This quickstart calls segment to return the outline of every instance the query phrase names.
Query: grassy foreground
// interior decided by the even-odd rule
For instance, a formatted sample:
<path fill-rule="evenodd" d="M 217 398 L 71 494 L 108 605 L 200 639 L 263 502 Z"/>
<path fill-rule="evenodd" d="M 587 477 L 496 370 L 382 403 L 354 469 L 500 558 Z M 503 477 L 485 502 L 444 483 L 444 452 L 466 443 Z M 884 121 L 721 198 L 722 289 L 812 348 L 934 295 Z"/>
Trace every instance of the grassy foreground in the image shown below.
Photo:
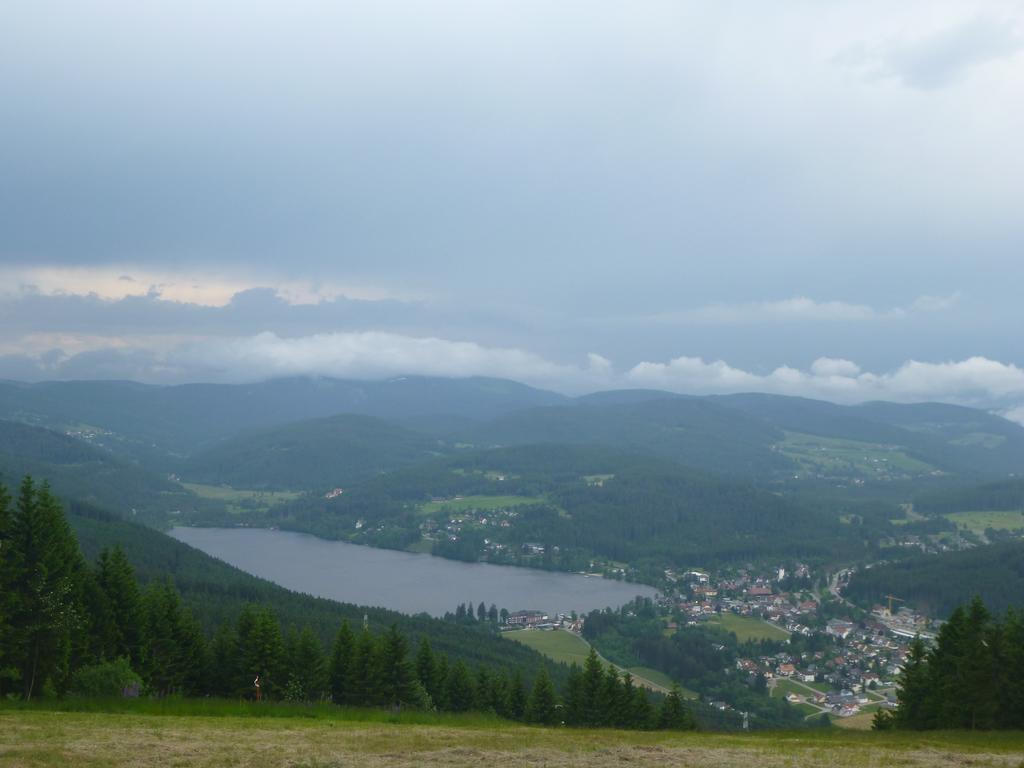
<path fill-rule="evenodd" d="M 838 732 L 726 734 L 684 733 L 673 734 L 531 728 L 478 717 L 439 719 L 434 723 L 367 721 L 327 717 L 276 716 L 145 714 L 127 708 L 120 712 L 80 712 L 0 707 L 0 764 L 8 768 L 55 766 L 78 768 L 176 766 L 182 768 L 224 766 L 359 766 L 365 768 L 412 766 L 479 766 L 489 764 L 580 766 L 757 766 L 800 766 L 838 768 L 849 766 L 1024 766 L 1024 733 L 941 733 L 933 734 Z"/>

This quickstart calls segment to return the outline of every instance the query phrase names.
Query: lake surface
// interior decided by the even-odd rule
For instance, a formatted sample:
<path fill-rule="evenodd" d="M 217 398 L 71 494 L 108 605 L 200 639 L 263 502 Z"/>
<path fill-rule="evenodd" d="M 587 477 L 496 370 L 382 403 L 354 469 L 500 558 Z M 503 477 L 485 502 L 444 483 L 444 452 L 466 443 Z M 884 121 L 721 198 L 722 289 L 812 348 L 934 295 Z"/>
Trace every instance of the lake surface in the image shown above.
<path fill-rule="evenodd" d="M 420 554 L 401 552 L 320 539 L 306 534 L 258 529 L 235 528 L 229 529 L 177 527 L 170 532 L 173 537 L 238 568 L 292 590 L 344 602 L 383 607 L 410 614 L 424 612 L 438 617 L 466 602 L 493 604 L 511 611 L 535 609 L 551 613 L 576 611 L 581 613 L 600 608 L 621 606 L 638 595 L 653 597 L 657 591 L 648 586 L 594 577 L 480 563 L 466 563 Z"/>

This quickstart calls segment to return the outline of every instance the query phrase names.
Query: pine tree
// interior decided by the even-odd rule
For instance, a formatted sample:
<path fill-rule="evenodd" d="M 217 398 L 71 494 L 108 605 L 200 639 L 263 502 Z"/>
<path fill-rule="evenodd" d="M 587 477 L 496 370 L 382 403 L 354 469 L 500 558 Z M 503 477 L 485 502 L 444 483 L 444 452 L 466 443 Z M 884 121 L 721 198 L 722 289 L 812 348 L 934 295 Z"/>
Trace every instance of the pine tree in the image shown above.
<path fill-rule="evenodd" d="M 275 697 L 283 695 L 287 682 L 284 666 L 285 648 L 279 624 L 271 609 L 247 606 L 240 615 L 237 627 L 240 676 L 239 685 L 241 694 L 255 696 L 255 679 L 259 677 L 261 694 L 265 697 Z"/>
<path fill-rule="evenodd" d="M 603 724 L 604 714 L 603 700 L 604 682 L 604 668 L 595 650 L 592 646 L 583 667 L 580 694 L 580 719 L 579 724 L 589 727 L 597 727 Z"/>
<path fill-rule="evenodd" d="M 418 704 L 416 677 L 414 667 L 408 656 L 408 641 L 393 623 L 382 639 L 380 658 L 380 702 L 393 708 Z"/>
<path fill-rule="evenodd" d="M 894 724 L 901 729 L 919 730 L 929 727 L 930 692 L 931 676 L 927 667 L 927 653 L 923 642 L 919 637 L 915 637 L 910 646 L 908 656 L 902 672 L 897 693 L 898 707 L 894 714 Z"/>
<path fill-rule="evenodd" d="M 106 599 L 113 625 L 111 634 L 113 645 L 110 649 L 108 658 L 125 656 L 131 659 L 134 664 L 138 664 L 141 656 L 141 599 L 135 573 L 119 543 L 112 551 L 103 550 L 98 561 L 96 580 Z"/>
<path fill-rule="evenodd" d="M 466 665 L 461 660 L 457 660 L 450 668 L 445 685 L 445 697 L 448 709 L 454 712 L 463 712 L 471 710 L 475 702 L 475 691 L 472 678 Z"/>
<path fill-rule="evenodd" d="M 17 676 L 13 652 L 14 630 L 12 623 L 12 616 L 16 608 L 16 593 L 14 585 L 14 553 L 12 535 L 12 519 L 10 505 L 10 497 L 5 487 L 0 483 L 0 699 L 6 695 L 9 684 L 15 681 Z"/>
<path fill-rule="evenodd" d="M 151 584 L 142 599 L 142 677 L 151 691 L 158 695 L 177 693 L 192 695 L 204 690 L 205 648 L 201 630 L 189 611 L 182 606 L 180 595 L 169 582 Z"/>
<path fill-rule="evenodd" d="M 10 536 L 4 543 L 4 557 L 11 594 L 8 599 L 10 615 L 5 645 L 8 664 L 16 670 L 23 697 L 29 701 L 49 679 L 58 684 L 69 679 L 68 663 L 70 658 L 72 633 L 82 626 L 81 581 L 85 569 L 76 541 L 67 524 L 63 511 L 46 484 L 36 487 L 31 478 L 23 479 L 9 524 Z"/>
<path fill-rule="evenodd" d="M 582 725 L 584 716 L 583 707 L 582 672 L 578 664 L 573 660 L 568 673 L 565 690 L 565 708 L 564 719 L 567 725 L 574 726 Z"/>
<path fill-rule="evenodd" d="M 652 727 L 654 715 L 653 710 L 645 690 L 641 687 L 636 687 L 634 690 L 631 708 L 631 727 L 639 729 L 647 729 Z"/>
<path fill-rule="evenodd" d="M 535 679 L 527 707 L 526 718 L 527 722 L 546 725 L 553 725 L 558 722 L 557 701 L 555 690 L 546 668 L 541 666 Z"/>
<path fill-rule="evenodd" d="M 357 638 L 352 658 L 351 669 L 351 695 L 350 704 L 357 706 L 371 706 L 380 702 L 379 656 L 377 640 L 365 626 Z"/>
<path fill-rule="evenodd" d="M 307 627 L 300 632 L 290 632 L 288 646 L 288 687 L 291 700 L 300 701 L 319 701 L 325 694 L 327 687 L 327 671 L 322 646 L 312 630 Z"/>
<path fill-rule="evenodd" d="M 329 669 L 330 696 L 333 702 L 339 705 L 349 705 L 355 702 L 352 692 L 352 666 L 356 640 L 348 621 L 344 620 L 336 635 L 332 648 Z"/>
<path fill-rule="evenodd" d="M 441 682 L 438 676 L 437 660 L 434 655 L 429 639 L 424 635 L 420 639 L 415 662 L 417 680 L 426 692 L 434 706 L 438 706 L 439 691 Z"/>
<path fill-rule="evenodd" d="M 482 600 L 478 605 L 477 612 L 477 619 L 480 623 L 486 621 L 487 617 L 487 609 L 485 604 Z"/>
<path fill-rule="evenodd" d="M 623 726 L 624 722 L 622 682 L 618 673 L 614 666 L 609 664 L 606 670 L 601 698 L 602 713 L 601 724 L 607 726 Z"/>
<path fill-rule="evenodd" d="M 527 700 L 525 689 L 520 670 L 517 667 L 513 672 L 511 681 L 509 686 L 507 711 L 510 718 L 516 720 L 523 720 L 525 716 Z"/>
<path fill-rule="evenodd" d="M 1024 616 L 1018 611 L 1008 610 L 1003 628 L 1004 659 L 998 699 L 1002 704 L 999 727 L 1003 728 L 1020 729 L 1024 728 Z"/>
<path fill-rule="evenodd" d="M 665 698 L 659 713 L 658 722 L 659 728 L 669 730 L 691 730 L 695 727 L 693 717 L 682 700 L 681 692 L 677 684 L 673 684 L 669 693 Z"/>
<path fill-rule="evenodd" d="M 206 690 L 213 696 L 228 698 L 234 696 L 236 692 L 236 682 L 239 676 L 237 649 L 237 638 L 232 627 L 225 623 L 218 627 L 211 642 L 208 646 L 205 683 Z"/>

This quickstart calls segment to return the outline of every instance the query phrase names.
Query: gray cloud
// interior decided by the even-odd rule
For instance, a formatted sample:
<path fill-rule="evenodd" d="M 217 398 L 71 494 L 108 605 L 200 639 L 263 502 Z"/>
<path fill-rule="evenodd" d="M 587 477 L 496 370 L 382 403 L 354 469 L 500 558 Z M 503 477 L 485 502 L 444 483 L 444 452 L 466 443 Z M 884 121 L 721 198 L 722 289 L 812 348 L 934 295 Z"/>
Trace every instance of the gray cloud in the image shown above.
<path fill-rule="evenodd" d="M 893 45 L 885 52 L 882 65 L 888 73 L 900 79 L 909 86 L 926 90 L 945 87 L 961 79 L 972 69 L 987 62 L 1014 55 L 1024 48 L 1024 38 L 1019 35 L 1011 21 L 981 16 L 908 43 Z"/>
<path fill-rule="evenodd" d="M 820 356 L 855 361 L 866 370 L 895 371 L 904 361 L 989 359 L 1024 365 L 1012 330 L 1021 327 L 1024 153 L 1014 152 L 1024 127 L 1019 3 L 918 0 L 897 4 L 838 3 L 785 5 L 683 2 L 622 3 L 444 0 L 433 3 L 148 3 L 24 4 L 5 11 L 0 37 L 0 268 L 0 341 L 10 370 L 29 376 L 45 350 L 64 350 L 37 370 L 55 375 L 131 375 L 153 380 L 256 374 L 239 358 L 237 375 L 179 356 L 184 345 L 253 338 L 266 331 L 283 340 L 369 333 L 465 341 L 486 349 L 518 350 L 571 372 L 595 349 L 626 371 L 639 363 L 697 357 L 763 377 L 785 364 L 807 371 Z M 8 276 L 29 268 L 101 269 L 123 291 L 105 299 L 57 279 L 33 295 L 14 291 Z M 297 305 L 276 288 L 297 283 L 362 288 L 327 292 L 318 304 Z M 188 280 L 207 272 L 223 279 L 202 302 L 188 300 Z M 152 274 L 179 278 L 177 287 L 146 294 Z"/>

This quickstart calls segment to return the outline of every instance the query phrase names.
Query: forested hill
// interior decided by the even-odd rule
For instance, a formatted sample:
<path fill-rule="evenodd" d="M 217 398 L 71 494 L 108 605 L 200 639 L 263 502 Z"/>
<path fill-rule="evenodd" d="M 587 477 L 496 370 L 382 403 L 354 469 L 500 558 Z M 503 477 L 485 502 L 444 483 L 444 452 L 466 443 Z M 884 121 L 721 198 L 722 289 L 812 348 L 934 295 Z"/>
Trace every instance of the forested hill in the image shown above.
<path fill-rule="evenodd" d="M 265 580 L 252 576 L 154 530 L 126 521 L 91 505 L 71 501 L 67 506 L 67 516 L 86 558 L 94 561 L 102 549 L 121 544 L 142 583 L 171 579 L 196 617 L 207 630 L 235 621 L 245 605 L 253 603 L 271 607 L 284 626 L 309 626 L 328 647 L 343 618 L 360 627 L 365 615 L 375 632 L 396 623 L 402 631 L 415 637 L 428 636 L 435 649 L 470 663 L 520 667 L 530 676 L 543 661 L 540 655 L 520 644 L 510 643 L 491 633 L 442 621 L 425 616 L 410 616 L 382 609 L 345 604 L 292 592 Z M 559 681 L 564 677 L 565 671 L 550 664 L 550 673 Z"/>
<path fill-rule="evenodd" d="M 931 555 L 920 555 L 897 562 L 859 571 L 855 574 L 845 592 L 848 597 L 865 606 L 884 602 L 884 595 L 894 594 L 929 615 L 945 617 L 957 606 L 968 602 L 976 595 L 982 595 L 989 608 L 996 612 L 1003 612 L 1007 607 L 1024 608 L 1024 540 L 990 545 L 962 551 Z"/>
<path fill-rule="evenodd" d="M 834 480 L 855 477 L 871 482 L 953 475 L 981 481 L 1024 472 L 1024 427 L 984 411 L 948 405 L 876 403 L 848 406 L 801 398 L 757 394 L 693 397 L 649 390 L 608 391 L 572 398 L 501 379 L 404 377 L 383 381 L 357 381 L 322 378 L 295 378 L 235 385 L 148 386 L 130 382 L 52 382 L 33 384 L 0 381 L 0 418 L 86 435 L 95 443 L 165 472 L 176 471 L 177 462 L 245 433 L 343 414 L 375 417 L 442 440 L 486 447 L 548 443 L 604 444 L 667 458 L 680 463 L 733 476 Z"/>
<path fill-rule="evenodd" d="M 477 377 L 461 379 L 406 377 L 381 381 L 360 381 L 302 377 L 239 385 L 193 384 L 174 386 L 151 386 L 128 382 L 97 381 L 26 383 L 0 381 L 0 417 L 60 429 L 89 429 L 110 448 L 137 451 L 155 447 L 165 453 L 184 454 L 247 430 L 344 413 L 374 416 L 399 422 L 429 419 L 437 426 L 449 416 L 456 425 L 465 419 L 486 420 L 514 410 L 567 401 L 563 396 L 506 380 Z"/>
<path fill-rule="evenodd" d="M 320 489 L 347 485 L 393 469 L 435 456 L 447 449 L 443 442 L 377 418 L 355 415 L 339 415 L 254 431 L 227 440 L 194 455 L 181 466 L 180 475 L 190 481 L 253 489 Z"/>
<path fill-rule="evenodd" d="M 148 470 L 79 439 L 49 430 L 9 421 L 0 421 L 0 482 L 14 487 L 25 474 L 47 479 L 58 496 L 86 501 L 130 517 L 134 511 L 138 518 L 161 525 L 169 512 L 183 507 L 204 509 L 211 508 L 211 502 L 199 499 L 160 473 Z"/>
<path fill-rule="evenodd" d="M 603 398 L 592 397 L 574 405 L 537 408 L 509 414 L 464 434 L 463 440 L 482 446 L 550 443 L 607 445 L 670 459 L 689 466 L 732 475 L 762 475 L 793 469 L 794 463 L 771 448 L 784 437 L 781 430 L 763 421 L 702 398 L 665 397 L 651 400 L 646 393 L 635 393 L 620 400 L 610 392 Z"/>
<path fill-rule="evenodd" d="M 996 482 L 982 484 L 959 489 L 954 489 L 941 493 L 928 494 L 916 497 L 913 502 L 915 511 L 924 514 L 936 515 L 972 511 L 1024 510 L 1024 478 L 1015 478 Z"/>

